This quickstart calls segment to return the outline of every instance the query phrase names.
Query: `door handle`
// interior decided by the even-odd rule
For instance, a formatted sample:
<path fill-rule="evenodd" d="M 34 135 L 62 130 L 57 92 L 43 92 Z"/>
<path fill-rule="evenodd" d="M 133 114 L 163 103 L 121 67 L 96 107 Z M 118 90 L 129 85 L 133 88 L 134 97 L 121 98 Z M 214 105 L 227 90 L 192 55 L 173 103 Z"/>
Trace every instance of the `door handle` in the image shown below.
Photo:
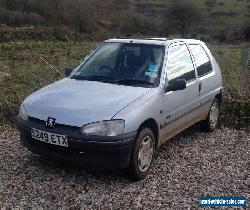
<path fill-rule="evenodd" d="M 199 86 L 199 94 L 201 92 L 202 88 L 202 83 L 200 81 Z"/>

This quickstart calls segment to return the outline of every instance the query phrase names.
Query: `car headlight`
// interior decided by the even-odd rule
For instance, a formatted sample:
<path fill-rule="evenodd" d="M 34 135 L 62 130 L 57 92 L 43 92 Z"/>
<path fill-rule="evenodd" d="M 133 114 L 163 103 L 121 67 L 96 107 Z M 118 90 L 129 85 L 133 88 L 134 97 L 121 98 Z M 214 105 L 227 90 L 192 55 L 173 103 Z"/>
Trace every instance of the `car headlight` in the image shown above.
<path fill-rule="evenodd" d="M 104 136 L 117 136 L 122 134 L 125 126 L 125 124 L 124 120 L 112 120 L 108 121 L 104 121 L 88 124 L 83 126 L 81 130 L 81 133 L 85 135 L 89 135 Z"/>
<path fill-rule="evenodd" d="M 28 121 L 28 116 L 27 111 L 24 105 L 22 104 L 20 107 L 19 112 L 19 116 L 22 120 L 27 121 Z"/>

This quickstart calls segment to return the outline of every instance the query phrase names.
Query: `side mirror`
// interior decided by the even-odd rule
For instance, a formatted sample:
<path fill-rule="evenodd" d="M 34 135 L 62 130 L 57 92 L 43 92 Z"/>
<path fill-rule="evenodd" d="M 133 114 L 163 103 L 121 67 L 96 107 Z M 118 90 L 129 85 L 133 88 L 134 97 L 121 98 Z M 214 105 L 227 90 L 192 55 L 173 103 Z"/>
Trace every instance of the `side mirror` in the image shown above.
<path fill-rule="evenodd" d="M 64 72 L 65 76 L 67 77 L 72 73 L 73 69 L 67 68 L 66 68 Z"/>
<path fill-rule="evenodd" d="M 166 88 L 166 92 L 175 91 L 182 90 L 186 89 L 186 81 L 183 79 L 179 79 L 177 80 Z"/>

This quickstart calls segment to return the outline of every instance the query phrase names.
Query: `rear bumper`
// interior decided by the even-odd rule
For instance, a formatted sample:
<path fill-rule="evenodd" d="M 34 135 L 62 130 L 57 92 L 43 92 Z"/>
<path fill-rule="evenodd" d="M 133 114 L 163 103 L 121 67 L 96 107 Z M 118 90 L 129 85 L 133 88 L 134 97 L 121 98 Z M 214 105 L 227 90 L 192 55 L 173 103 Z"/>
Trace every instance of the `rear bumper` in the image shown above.
<path fill-rule="evenodd" d="M 79 128 L 75 128 L 68 126 L 64 126 L 64 130 L 61 125 L 54 129 L 50 129 L 46 128 L 45 123 L 37 122 L 27 122 L 23 121 L 20 117 L 16 117 L 16 123 L 18 128 L 20 132 L 21 143 L 28 149 L 33 153 L 49 157 L 50 158 L 64 161 L 73 164 L 77 166 L 104 169 L 117 169 L 126 168 L 129 164 L 131 154 L 134 143 L 136 132 L 131 133 L 115 137 L 108 137 L 86 136 L 80 135 Z M 68 136 L 68 141 L 69 147 L 67 148 L 48 144 L 32 139 L 31 134 L 31 128 L 39 129 L 45 131 Z"/>

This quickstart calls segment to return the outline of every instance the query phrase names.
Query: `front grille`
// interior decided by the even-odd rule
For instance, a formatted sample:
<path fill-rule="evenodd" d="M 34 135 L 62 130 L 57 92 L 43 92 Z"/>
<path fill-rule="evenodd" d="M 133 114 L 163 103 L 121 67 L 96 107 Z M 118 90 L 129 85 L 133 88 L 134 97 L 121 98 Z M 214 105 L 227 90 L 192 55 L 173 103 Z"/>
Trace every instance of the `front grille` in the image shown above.
<path fill-rule="evenodd" d="M 56 128 L 60 129 L 73 130 L 77 130 L 81 129 L 79 127 L 66 125 L 56 123 Z M 34 124 L 36 125 L 40 125 L 46 127 L 46 121 L 31 117 L 29 117 L 29 121 Z"/>
<path fill-rule="evenodd" d="M 32 128 L 35 128 L 39 130 L 46 131 L 52 133 L 60 134 L 62 135 L 66 135 L 71 138 L 71 137 L 79 135 L 80 131 L 80 129 L 79 127 L 64 125 L 60 124 L 56 124 L 55 127 L 56 128 L 52 128 L 46 127 L 46 122 L 42 120 L 38 120 L 40 119 L 30 117 L 29 120 L 30 123 Z"/>

